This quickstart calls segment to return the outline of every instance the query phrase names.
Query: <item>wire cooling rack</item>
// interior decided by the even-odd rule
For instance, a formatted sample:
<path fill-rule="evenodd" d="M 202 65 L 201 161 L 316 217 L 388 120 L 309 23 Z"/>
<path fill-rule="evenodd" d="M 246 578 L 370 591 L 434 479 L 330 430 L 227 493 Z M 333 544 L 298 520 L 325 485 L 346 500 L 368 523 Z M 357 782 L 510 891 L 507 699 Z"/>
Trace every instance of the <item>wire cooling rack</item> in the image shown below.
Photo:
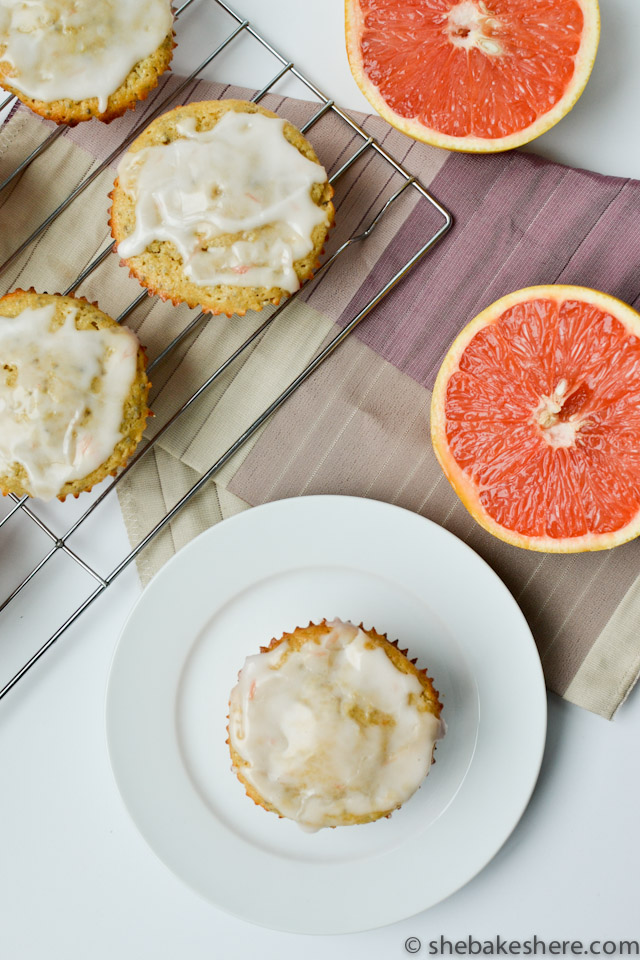
<path fill-rule="evenodd" d="M 51 517 L 60 504 L 53 505 L 44 517 L 36 502 L 10 495 L 8 512 L 0 519 L 0 563 L 5 581 L 17 567 L 17 582 L 8 584 L 8 593 L 0 604 L 0 637 L 12 644 L 14 625 L 6 618 L 28 591 L 30 603 L 23 602 L 17 617 L 22 622 L 26 610 L 49 602 L 51 590 L 41 586 L 47 570 L 53 570 L 59 557 L 66 557 L 92 581 L 80 602 L 48 637 L 29 637 L 36 648 L 16 670 L 11 669 L 7 679 L 0 676 L 0 699 L 4 697 L 51 647 L 105 591 L 290 396 L 299 388 L 385 297 L 438 242 L 453 223 L 448 211 L 374 138 L 324 94 L 291 61 L 276 50 L 252 25 L 222 0 L 208 0 L 223 14 L 227 32 L 190 75 L 154 106 L 119 145 L 57 206 L 0 266 L 0 277 L 110 165 L 153 119 L 171 107 L 210 63 L 245 37 L 276 63 L 274 74 L 252 99 L 258 102 L 286 76 L 294 77 L 318 104 L 318 109 L 301 129 L 305 134 L 331 110 L 362 141 L 354 152 L 330 178 L 339 198 L 339 180 L 370 150 L 385 162 L 399 185 L 371 218 L 367 227 L 353 234 L 327 258 L 312 279 L 302 286 L 316 283 L 347 250 L 364 243 L 374 230 L 382 229 L 386 216 L 405 191 L 417 191 L 419 202 L 430 204 L 440 224 L 394 275 L 385 282 L 277 397 L 124 557 L 106 573 L 100 573 L 86 548 L 87 538 L 81 536 L 86 524 L 125 477 L 135 470 L 138 463 L 175 424 L 274 322 L 286 322 L 287 310 L 297 294 L 282 304 L 249 335 L 139 448 L 125 469 L 104 484 L 102 490 L 61 534 Z M 0 182 L 1 193 L 65 133 L 65 127 L 58 127 Z M 37 529 L 44 545 L 25 573 L 14 558 L 22 543 L 25 524 Z M 207 317 L 200 312 L 152 359 L 148 370 L 170 360 L 176 349 Z M 115 250 L 110 242 L 63 292 L 72 294 Z M 149 295 L 144 290 L 116 318 L 120 322 L 130 316 Z M 174 11 L 179 22 L 195 0 L 188 0 Z M 0 115 L 14 104 L 13 96 L 0 101 Z M 197 5 L 190 17 L 197 16 Z"/>

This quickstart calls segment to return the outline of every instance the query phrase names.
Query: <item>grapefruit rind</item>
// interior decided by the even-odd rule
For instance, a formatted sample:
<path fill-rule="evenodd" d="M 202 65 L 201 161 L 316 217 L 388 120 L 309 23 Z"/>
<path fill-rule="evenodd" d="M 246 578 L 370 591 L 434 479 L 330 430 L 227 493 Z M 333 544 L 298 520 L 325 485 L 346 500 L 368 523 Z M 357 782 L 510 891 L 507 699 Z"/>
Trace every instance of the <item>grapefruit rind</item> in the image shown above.
<path fill-rule="evenodd" d="M 535 551 L 551 553 L 573 553 L 604 550 L 620 545 L 640 536 L 640 512 L 631 522 L 610 533 L 593 533 L 571 538 L 536 537 L 520 534 L 501 525 L 482 507 L 476 485 L 460 467 L 450 452 L 446 431 L 445 403 L 447 386 L 451 377 L 458 369 L 461 358 L 466 348 L 478 331 L 495 321 L 506 311 L 517 304 L 535 299 L 548 299 L 557 301 L 576 300 L 591 304 L 613 315 L 640 339 L 640 314 L 623 301 L 602 292 L 579 286 L 565 285 L 542 285 L 525 288 L 507 295 L 496 301 L 475 317 L 457 336 L 444 359 L 433 388 L 431 408 L 431 438 L 436 457 L 446 477 L 467 510 L 480 525 L 495 537 L 515 546 Z"/>
<path fill-rule="evenodd" d="M 413 139 L 450 151 L 468 153 L 490 153 L 507 151 L 524 145 L 545 133 L 570 112 L 583 92 L 592 71 L 598 47 L 600 34 L 600 17 L 598 0 L 580 0 L 585 21 L 581 46 L 576 58 L 574 74 L 564 94 L 551 110 L 543 114 L 531 125 L 510 135 L 499 138 L 484 138 L 471 136 L 457 137 L 442 133 L 418 121 L 402 117 L 389 106 L 364 70 L 360 39 L 363 27 L 363 18 L 359 0 L 345 0 L 346 49 L 351 72 L 362 93 L 380 116 L 397 129 Z"/>

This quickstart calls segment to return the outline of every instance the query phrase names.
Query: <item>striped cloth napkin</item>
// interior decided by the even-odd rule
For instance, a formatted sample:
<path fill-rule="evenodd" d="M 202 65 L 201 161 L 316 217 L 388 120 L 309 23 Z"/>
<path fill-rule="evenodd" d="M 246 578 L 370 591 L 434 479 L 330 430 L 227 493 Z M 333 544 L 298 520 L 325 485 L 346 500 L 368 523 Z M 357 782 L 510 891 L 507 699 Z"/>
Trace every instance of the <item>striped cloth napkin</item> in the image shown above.
<path fill-rule="evenodd" d="M 439 364 L 457 331 L 487 304 L 518 287 L 549 282 L 575 283 L 602 289 L 639 307 L 640 183 L 563 167 L 520 152 L 488 157 L 454 155 L 412 142 L 376 117 L 355 117 L 455 214 L 455 228 L 239 453 L 138 560 L 144 584 L 173 553 L 203 529 L 250 506 L 285 497 L 324 493 L 359 495 L 399 504 L 441 523 L 476 550 L 504 580 L 525 613 L 537 642 L 549 688 L 571 701 L 610 719 L 631 689 L 640 669 L 640 540 L 603 553 L 556 557 L 520 550 L 493 539 L 470 518 L 440 472 L 429 441 L 429 396 Z M 422 245 L 438 223 L 429 205 L 408 189 L 370 239 L 354 248 L 305 291 L 181 419 L 118 488 L 125 521 L 134 545 L 373 293 Z M 0 197 L 3 223 L 14 225 L 0 234 L 1 260 L 93 169 L 178 80 L 170 76 L 146 104 L 108 126 L 89 122 L 67 132 Z M 2 277 L 3 292 L 20 285 L 55 292 L 64 289 L 108 241 L 108 194 L 114 173 L 108 169 Z M 242 318 L 210 318 L 154 371 L 152 433 L 263 320 L 267 311 Z M 400 182 L 371 150 L 336 183 L 337 222 L 327 252 L 365 227 Z M 153 358 L 196 313 L 149 298 L 129 320 Z M 140 292 L 138 285 L 112 255 L 79 291 L 115 317 Z M 49 131 L 49 126 L 21 107 L 0 131 L 0 181 Z M 308 134 L 328 171 L 338 170 L 360 143 L 344 122 L 328 114 Z M 317 110 L 316 105 L 269 95 L 261 102 L 300 126 Z M 252 92 L 196 80 L 183 100 L 250 96 Z"/>

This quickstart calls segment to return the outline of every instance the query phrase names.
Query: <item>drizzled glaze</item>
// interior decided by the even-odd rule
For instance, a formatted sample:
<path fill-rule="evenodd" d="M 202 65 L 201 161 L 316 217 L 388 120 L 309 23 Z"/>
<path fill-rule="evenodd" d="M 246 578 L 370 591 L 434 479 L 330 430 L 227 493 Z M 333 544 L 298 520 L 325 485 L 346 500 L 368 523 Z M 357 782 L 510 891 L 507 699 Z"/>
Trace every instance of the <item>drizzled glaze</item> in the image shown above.
<path fill-rule="evenodd" d="M 442 724 L 419 700 L 423 687 L 415 676 L 398 670 L 381 647 L 373 646 L 365 633 L 354 625 L 335 620 L 319 643 L 308 641 L 298 650 L 291 649 L 288 640 L 267 652 L 247 658 L 230 698 L 229 737 L 231 746 L 247 765 L 241 767 L 242 776 L 281 814 L 310 829 L 342 824 L 351 817 L 360 818 L 394 809 L 414 794 L 430 768 L 435 740 L 444 734 Z"/>
<path fill-rule="evenodd" d="M 130 330 L 118 327 L 101 329 L 77 330 L 75 324 L 76 308 L 68 308 L 63 325 L 51 328 L 56 306 L 52 304 L 39 308 L 27 308 L 14 318 L 0 317 L 0 475 L 10 472 L 16 464 L 22 465 L 28 476 L 27 487 L 32 496 L 48 499 L 56 496 L 66 482 L 85 477 L 109 458 L 122 435 L 123 406 L 136 375 L 138 340 Z"/>
<path fill-rule="evenodd" d="M 293 265 L 313 250 L 312 232 L 318 224 L 329 225 L 329 216 L 310 198 L 313 185 L 328 180 L 324 168 L 301 154 L 284 136 L 284 120 L 259 114 L 228 110 L 210 131 L 196 131 L 196 118 L 185 118 L 176 126 L 181 139 L 126 154 L 118 168 L 119 185 L 135 200 L 135 230 L 118 245 L 118 253 L 125 259 L 142 253 L 154 240 L 172 242 L 181 255 L 185 275 L 199 286 L 277 287 L 291 293 L 301 286 Z"/>
<path fill-rule="evenodd" d="M 7 80 L 15 88 L 33 99 L 49 102 L 61 99 L 77 101 L 98 98 L 100 113 L 106 110 L 109 96 L 118 89 L 136 63 L 151 55 L 171 32 L 173 18 L 168 0 L 42 0 L 0 0 L 0 60 L 11 65 L 12 71 Z"/>

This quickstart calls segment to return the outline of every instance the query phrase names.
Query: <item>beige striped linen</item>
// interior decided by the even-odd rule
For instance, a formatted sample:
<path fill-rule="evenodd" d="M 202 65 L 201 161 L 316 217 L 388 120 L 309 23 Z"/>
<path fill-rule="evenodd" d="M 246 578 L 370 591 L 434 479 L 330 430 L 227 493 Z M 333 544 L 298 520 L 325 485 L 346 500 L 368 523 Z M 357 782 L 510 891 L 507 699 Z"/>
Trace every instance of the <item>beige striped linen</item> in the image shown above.
<path fill-rule="evenodd" d="M 143 584 L 179 549 L 201 531 L 241 510 L 276 498 L 321 493 L 344 493 L 394 502 L 440 522 L 480 553 L 507 583 L 525 612 L 539 647 L 548 686 L 563 697 L 609 718 L 630 691 L 640 668 L 640 579 L 635 576 L 637 548 L 633 543 L 607 553 L 559 557 L 524 552 L 495 540 L 473 522 L 450 488 L 436 463 L 429 440 L 429 390 L 361 340 L 351 337 L 139 557 L 138 567 Z M 136 544 L 327 341 L 366 289 L 366 279 L 381 260 L 393 261 L 393 242 L 406 225 L 417 201 L 411 190 L 379 231 L 319 280 L 309 301 L 299 297 L 187 412 L 117 488 L 131 543 Z M 107 170 L 37 243 L 24 253 L 3 277 L 4 290 L 34 286 L 39 290 L 60 291 L 108 241 L 108 192 L 114 174 Z M 4 222 L 15 223 L 15 234 L 0 234 L 0 259 L 6 257 L 54 205 L 92 169 L 133 121 L 124 117 L 119 129 L 93 130 L 86 142 L 78 130 L 59 139 L 48 152 L 46 164 L 35 164 L 0 197 Z M 153 374 L 151 435 L 267 316 L 267 311 L 242 318 L 213 318 L 202 323 Z M 340 184 L 337 222 L 329 249 L 364 227 L 397 186 L 386 165 L 368 156 L 362 169 L 351 169 Z M 152 359 L 197 313 L 148 298 L 129 319 Z M 81 293 L 115 316 L 141 291 L 113 256 L 81 287 Z M 427 185 L 439 174 L 448 155 L 408 141 L 377 118 L 367 118 L 368 128 Z M 0 178 L 43 138 L 47 126 L 21 109 L 0 132 Z M 311 135 L 318 153 L 329 168 L 338 170 L 357 142 L 341 122 L 329 117 Z M 273 97 L 265 102 L 301 125 L 315 106 Z M 218 85 L 198 84 L 189 97 L 199 99 L 221 94 Z M 224 88 L 227 96 L 245 92 Z"/>
<path fill-rule="evenodd" d="M 319 371 L 276 416 L 228 485 L 231 491 L 252 504 L 287 497 L 327 492 L 365 496 L 398 504 L 433 519 L 457 535 L 488 561 L 509 587 L 524 611 L 536 639 L 549 687 L 560 695 L 609 718 L 635 681 L 640 666 L 637 631 L 640 597 L 633 558 L 638 552 L 632 543 L 612 551 L 560 556 L 523 551 L 495 539 L 474 522 L 445 480 L 429 442 L 429 398 L 421 387 L 356 340 L 347 341 L 329 366 Z"/>

